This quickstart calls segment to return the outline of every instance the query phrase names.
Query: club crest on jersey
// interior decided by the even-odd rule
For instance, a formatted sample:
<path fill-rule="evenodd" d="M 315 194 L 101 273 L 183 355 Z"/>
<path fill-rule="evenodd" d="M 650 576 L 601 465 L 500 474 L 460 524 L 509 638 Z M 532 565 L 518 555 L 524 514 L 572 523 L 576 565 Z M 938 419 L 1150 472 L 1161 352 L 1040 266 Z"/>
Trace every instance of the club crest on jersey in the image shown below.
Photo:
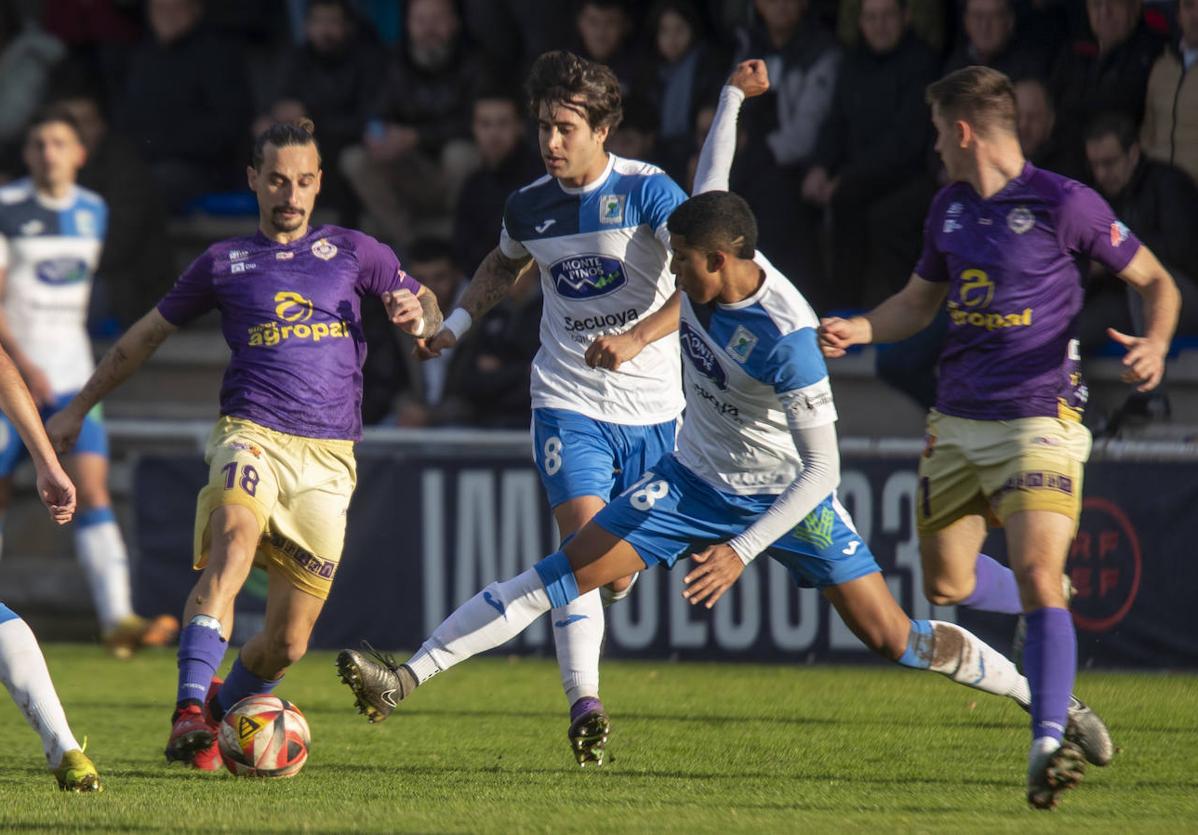
<path fill-rule="evenodd" d="M 311 247 L 311 251 L 314 256 L 323 260 L 327 261 L 333 258 L 338 252 L 338 248 L 333 244 L 323 238 L 315 242 Z"/>
<path fill-rule="evenodd" d="M 1117 247 L 1127 240 L 1130 234 L 1129 228 L 1121 222 L 1116 220 L 1110 225 L 1110 242 L 1112 247 Z"/>
<path fill-rule="evenodd" d="M 753 333 L 743 326 L 738 325 L 726 347 L 726 351 L 738 362 L 744 365 L 759 339 Z"/>
<path fill-rule="evenodd" d="M 97 226 L 95 216 L 91 211 L 83 209 L 74 211 L 74 222 L 76 229 L 81 236 L 89 237 L 93 237 L 97 235 Z"/>
<path fill-rule="evenodd" d="M 1035 224 L 1035 218 L 1031 211 L 1025 207 L 1021 206 L 1010 211 L 1007 217 L 1007 223 L 1009 228 L 1017 234 L 1023 234 L 1032 229 Z"/>
<path fill-rule="evenodd" d="M 597 254 L 583 254 L 562 259 L 552 264 L 549 269 L 558 294 L 566 299 L 587 300 L 604 296 L 616 291 L 627 283 L 622 263 L 619 259 Z"/>
<path fill-rule="evenodd" d="M 45 284 L 56 285 L 74 284 L 85 281 L 88 277 L 89 272 L 87 263 L 79 258 L 64 257 L 39 261 L 35 268 L 35 274 L 38 280 Z"/>
<path fill-rule="evenodd" d="M 625 195 L 611 194 L 600 195 L 599 202 L 599 223 L 604 224 L 619 224 L 623 222 L 625 199 Z"/>
<path fill-rule="evenodd" d="M 684 354 L 698 372 L 712 380 L 719 389 L 726 390 L 727 386 L 726 374 L 715 354 L 703 339 L 684 321 L 680 322 L 679 336 Z"/>

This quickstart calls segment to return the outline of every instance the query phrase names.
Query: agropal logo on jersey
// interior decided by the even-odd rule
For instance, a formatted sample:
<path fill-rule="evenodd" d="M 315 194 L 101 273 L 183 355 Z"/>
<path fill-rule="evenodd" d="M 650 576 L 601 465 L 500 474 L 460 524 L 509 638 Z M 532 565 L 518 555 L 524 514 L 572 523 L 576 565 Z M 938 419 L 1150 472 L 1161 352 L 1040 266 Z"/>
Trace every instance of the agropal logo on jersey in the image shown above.
<path fill-rule="evenodd" d="M 315 308 L 311 300 L 294 291 L 279 291 L 273 298 L 277 320 L 251 326 L 248 331 L 248 346 L 253 347 L 272 347 L 291 340 L 318 343 L 325 338 L 343 338 L 349 336 L 348 323 L 343 321 L 307 323 L 313 316 Z"/>
<path fill-rule="evenodd" d="M 62 285 L 78 283 L 87 280 L 89 273 L 88 265 L 83 259 L 72 257 L 61 257 L 43 260 L 37 263 L 35 267 L 35 275 L 40 282 L 51 285 Z"/>
<path fill-rule="evenodd" d="M 597 254 L 584 254 L 565 258 L 553 263 L 549 269 L 558 294 L 564 298 L 575 300 L 587 300 L 602 297 L 614 292 L 626 285 L 627 280 L 622 263 L 619 259 Z"/>
<path fill-rule="evenodd" d="M 684 354 L 698 372 L 712 380 L 720 390 L 726 390 L 727 382 L 726 373 L 716 357 L 715 353 L 701 337 L 690 327 L 686 321 L 682 321 L 680 325 L 679 336 Z"/>

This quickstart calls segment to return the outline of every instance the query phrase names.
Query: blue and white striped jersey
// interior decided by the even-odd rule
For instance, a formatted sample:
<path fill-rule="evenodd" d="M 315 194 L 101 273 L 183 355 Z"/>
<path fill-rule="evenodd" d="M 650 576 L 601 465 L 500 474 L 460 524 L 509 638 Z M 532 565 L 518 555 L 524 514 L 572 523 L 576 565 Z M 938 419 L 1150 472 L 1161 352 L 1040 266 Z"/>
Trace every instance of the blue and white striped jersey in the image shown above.
<path fill-rule="evenodd" d="M 76 186 L 60 201 L 39 195 L 30 179 L 19 180 L 0 188 L 0 269 L 6 270 L 3 302 L 10 329 L 21 348 L 46 375 L 57 394 L 77 392 L 92 374 L 93 358 L 86 330 L 86 316 L 93 278 L 107 227 L 107 207 L 98 194 Z"/>
<path fill-rule="evenodd" d="M 816 341 L 817 317 L 800 292 L 758 252 L 753 259 L 765 276 L 756 294 L 735 304 L 696 305 L 683 297 L 680 332 L 687 413 L 678 437 L 676 458 L 686 467 L 720 490 L 746 495 L 781 493 L 798 478 L 803 468 L 791 431 L 832 424 L 837 418 L 826 367 Z"/>
<path fill-rule="evenodd" d="M 513 259 L 530 254 L 539 266 L 544 298 L 540 334 L 541 347 L 533 363 L 531 389 L 533 408 L 563 408 L 598 420 L 630 425 L 648 425 L 673 420 L 682 410 L 678 343 L 673 334 L 647 346 L 636 358 L 613 371 L 588 368 L 583 358 L 588 347 L 599 336 L 624 332 L 662 306 L 674 291 L 674 279 L 669 270 L 668 217 L 688 196 L 663 172 L 653 165 L 609 155 L 608 167 L 598 180 L 581 188 L 568 188 L 548 174 L 509 196 L 499 248 Z"/>

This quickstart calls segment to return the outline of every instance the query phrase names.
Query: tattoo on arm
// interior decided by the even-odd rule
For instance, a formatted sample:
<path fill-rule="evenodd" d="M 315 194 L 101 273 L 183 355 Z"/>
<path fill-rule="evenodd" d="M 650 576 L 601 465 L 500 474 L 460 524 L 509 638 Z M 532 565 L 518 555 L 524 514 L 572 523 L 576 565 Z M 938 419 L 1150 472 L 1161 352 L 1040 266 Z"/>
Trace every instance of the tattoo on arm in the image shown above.
<path fill-rule="evenodd" d="M 459 304 L 476 322 L 507 295 L 517 278 L 532 259 L 530 255 L 515 259 L 506 257 L 499 248 L 495 248 L 486 257 L 476 272 Z"/>
<path fill-rule="evenodd" d="M 422 333 L 426 336 L 435 334 L 442 328 L 443 316 L 433 292 L 429 291 L 418 295 L 418 300 L 421 304 L 422 308 L 424 327 Z"/>
<path fill-rule="evenodd" d="M 174 328 L 164 321 L 156 321 L 146 317 L 137 323 L 103 356 L 91 377 L 75 399 L 89 408 L 101 400 L 140 367 L 172 333 Z"/>

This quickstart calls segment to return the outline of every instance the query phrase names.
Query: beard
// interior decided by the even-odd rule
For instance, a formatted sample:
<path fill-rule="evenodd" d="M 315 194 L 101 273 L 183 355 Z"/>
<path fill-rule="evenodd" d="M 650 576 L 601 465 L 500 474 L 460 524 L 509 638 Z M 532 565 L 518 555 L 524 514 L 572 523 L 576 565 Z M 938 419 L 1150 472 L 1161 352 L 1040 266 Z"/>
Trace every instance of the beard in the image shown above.
<path fill-rule="evenodd" d="M 278 232 L 291 232 L 301 227 L 306 218 L 306 212 L 300 209 L 293 217 L 284 216 L 282 208 L 274 208 L 271 213 L 271 224 Z"/>

